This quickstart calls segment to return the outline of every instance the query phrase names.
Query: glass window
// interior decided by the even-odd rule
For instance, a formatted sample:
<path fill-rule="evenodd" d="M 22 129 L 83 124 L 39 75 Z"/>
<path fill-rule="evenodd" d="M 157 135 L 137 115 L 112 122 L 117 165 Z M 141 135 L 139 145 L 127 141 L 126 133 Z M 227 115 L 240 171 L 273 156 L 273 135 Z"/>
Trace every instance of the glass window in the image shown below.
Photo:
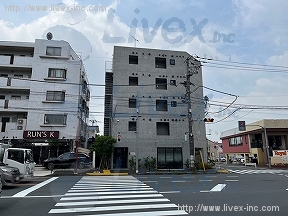
<path fill-rule="evenodd" d="M 136 86 L 138 85 L 138 77 L 129 77 L 129 85 Z"/>
<path fill-rule="evenodd" d="M 46 96 L 46 100 L 49 101 L 64 101 L 65 99 L 65 92 L 59 91 L 47 91 Z"/>
<path fill-rule="evenodd" d="M 55 56 L 61 56 L 61 47 L 47 47 L 46 51 L 46 55 Z"/>
<path fill-rule="evenodd" d="M 67 115 L 65 114 L 45 114 L 44 119 L 44 124 L 51 124 L 62 125 L 66 125 Z"/>
<path fill-rule="evenodd" d="M 136 131 L 137 127 L 136 129 L 136 121 L 129 121 L 129 123 L 128 130 L 131 131 Z"/>
<path fill-rule="evenodd" d="M 156 78 L 156 89 L 168 90 L 167 89 L 167 79 L 163 78 Z"/>
<path fill-rule="evenodd" d="M 175 59 L 170 59 L 170 65 L 175 65 Z"/>
<path fill-rule="evenodd" d="M 12 95 L 11 98 L 11 100 L 21 100 L 21 96 L 17 95 Z"/>
<path fill-rule="evenodd" d="M 129 108 L 136 108 L 136 99 L 131 98 L 133 99 L 131 99 L 130 97 L 129 102 Z"/>
<path fill-rule="evenodd" d="M 64 78 L 65 80 L 66 76 L 66 70 L 64 69 L 57 69 L 49 68 L 48 75 L 49 78 Z"/>
<path fill-rule="evenodd" d="M 129 55 L 129 64 L 138 64 L 138 56 Z"/>
<path fill-rule="evenodd" d="M 161 68 L 166 69 L 166 58 L 156 57 L 155 58 L 155 67 L 157 68 Z"/>
<path fill-rule="evenodd" d="M 158 135 L 170 135 L 169 124 L 169 122 L 156 122 L 157 134 Z"/>
<path fill-rule="evenodd" d="M 167 100 L 156 100 L 156 111 L 167 111 L 168 110 L 167 107 Z"/>

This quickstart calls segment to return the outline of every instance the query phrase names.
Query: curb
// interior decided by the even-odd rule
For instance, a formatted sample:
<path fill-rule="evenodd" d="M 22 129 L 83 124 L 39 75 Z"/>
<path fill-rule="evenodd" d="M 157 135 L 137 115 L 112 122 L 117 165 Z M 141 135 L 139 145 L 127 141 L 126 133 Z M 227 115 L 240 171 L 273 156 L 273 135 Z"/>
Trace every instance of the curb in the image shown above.
<path fill-rule="evenodd" d="M 230 173 L 228 170 L 224 169 L 220 169 L 215 172 L 217 173 Z"/>
<path fill-rule="evenodd" d="M 94 172 L 90 173 L 92 172 L 87 172 L 86 175 L 93 176 L 121 176 L 128 175 L 128 173 L 104 173 Z"/>

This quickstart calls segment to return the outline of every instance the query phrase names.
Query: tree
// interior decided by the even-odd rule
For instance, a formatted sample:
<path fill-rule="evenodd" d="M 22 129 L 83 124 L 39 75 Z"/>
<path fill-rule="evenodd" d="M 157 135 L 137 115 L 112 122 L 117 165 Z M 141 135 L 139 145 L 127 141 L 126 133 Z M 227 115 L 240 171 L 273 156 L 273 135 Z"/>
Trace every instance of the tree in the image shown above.
<path fill-rule="evenodd" d="M 114 147 L 114 143 L 116 143 L 116 139 L 111 136 L 98 136 L 95 140 L 92 146 L 93 149 L 96 153 L 98 155 L 101 157 L 100 168 L 102 164 L 108 169 L 108 162 L 110 161 L 113 151 Z"/>

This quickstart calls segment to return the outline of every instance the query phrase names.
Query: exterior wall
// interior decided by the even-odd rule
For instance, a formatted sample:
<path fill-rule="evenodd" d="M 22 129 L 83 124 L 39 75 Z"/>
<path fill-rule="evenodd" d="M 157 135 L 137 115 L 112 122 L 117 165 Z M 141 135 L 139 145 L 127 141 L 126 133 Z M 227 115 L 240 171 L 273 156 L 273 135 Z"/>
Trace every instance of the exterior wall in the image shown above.
<path fill-rule="evenodd" d="M 84 111 L 80 109 L 80 105 L 81 98 L 86 101 L 87 107 L 90 103 L 82 89 L 82 84 L 88 82 L 82 62 L 67 42 L 63 41 L 45 40 L 35 40 L 35 43 L 1 42 L 0 45 L 4 51 L 0 52 L 0 60 L 3 59 L 0 64 L 0 71 L 10 71 L 8 76 L 11 81 L 10 85 L 7 84 L 9 78 L 0 77 L 0 90 L 12 92 L 5 96 L 5 100 L 9 100 L 8 107 L 4 109 L 5 101 L 0 100 L 0 117 L 9 117 L 10 121 L 6 126 L 6 130 L 0 133 L 0 137 L 4 137 L 8 139 L 23 141 L 23 131 L 59 131 L 59 139 L 66 141 L 73 145 L 73 141 L 81 136 L 85 137 L 88 133 L 87 127 L 88 115 L 80 115 Z M 67 114 L 67 118 L 66 125 L 44 125 L 44 114 Z M 58 80 L 48 80 L 48 68 L 67 69 L 66 79 Z M 65 101 L 61 102 L 46 102 L 46 91 L 65 91 Z M 46 47 L 61 47 L 61 56 L 46 56 Z M 17 130 L 17 119 L 25 119 L 25 123 L 22 130 Z M 21 100 L 10 100 L 13 94 L 21 95 Z M 23 75 L 23 79 L 13 79 L 13 73 Z M 2 54 L 14 54 L 14 60 L 13 64 L 10 63 L 10 57 Z M 31 142 L 44 142 L 45 140 L 36 139 Z"/>
<path fill-rule="evenodd" d="M 248 140 L 246 135 L 244 136 L 242 136 L 242 143 L 244 144 L 237 146 L 230 146 L 229 143 L 229 138 L 226 138 L 222 140 L 222 144 L 223 152 L 224 154 L 235 153 L 250 153 L 250 149 L 249 140 Z"/>
<path fill-rule="evenodd" d="M 163 50 L 121 47 L 115 47 L 113 57 L 113 101 L 111 125 L 112 130 L 111 135 L 116 138 L 119 132 L 121 135 L 121 141 L 116 143 L 114 147 L 128 147 L 129 152 L 137 152 L 138 147 L 138 158 L 150 156 L 157 157 L 157 148 L 162 147 L 182 147 L 183 164 L 190 156 L 190 150 L 188 141 L 185 141 L 185 133 L 188 132 L 187 109 L 187 104 L 183 103 L 181 98 L 186 92 L 185 87 L 180 83 L 184 81 L 187 71 L 185 61 L 189 54 L 185 52 Z M 205 126 L 203 121 L 201 121 L 204 115 L 204 107 L 201 101 L 192 107 L 193 120 L 195 118 L 193 129 L 195 148 L 202 148 L 205 160 L 207 157 L 207 143 L 205 133 Z M 156 130 L 156 122 L 169 122 L 170 135 L 157 135 Z M 167 100 L 168 111 L 156 111 L 156 100 Z M 156 84 L 156 78 L 162 78 L 167 79 L 167 90 L 157 89 Z M 202 85 L 202 71 L 192 76 L 191 81 L 197 87 Z M 155 57 L 159 57 L 166 58 L 166 69 L 155 67 Z M 203 98 L 203 93 L 201 88 L 194 92 L 191 86 L 192 93 L 191 98 Z M 128 121 L 136 121 L 137 127 L 137 133 L 134 131 L 128 131 Z M 138 86 L 129 86 L 129 76 L 134 77 L 138 77 Z M 129 55 L 133 55 L 138 56 L 138 64 L 129 64 Z M 129 108 L 129 98 L 135 98 L 137 102 L 137 108 Z M 177 107 L 171 107 L 171 101 L 177 101 Z M 175 59 L 175 65 L 170 65 L 170 59 Z M 170 85 L 170 80 L 175 80 L 177 85 Z"/>

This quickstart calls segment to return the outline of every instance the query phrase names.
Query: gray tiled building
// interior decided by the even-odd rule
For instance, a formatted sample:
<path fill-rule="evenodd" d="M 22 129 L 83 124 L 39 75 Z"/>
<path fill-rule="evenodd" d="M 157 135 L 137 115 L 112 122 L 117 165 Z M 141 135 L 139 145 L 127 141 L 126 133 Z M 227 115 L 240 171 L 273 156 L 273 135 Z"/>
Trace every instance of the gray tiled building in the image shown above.
<path fill-rule="evenodd" d="M 129 159 L 136 154 L 141 161 L 148 156 L 157 158 L 157 169 L 181 169 L 185 167 L 186 160 L 190 158 L 190 148 L 186 133 L 188 136 L 188 106 L 185 99 L 186 90 L 183 83 L 186 79 L 187 67 L 185 61 L 189 55 L 187 52 L 129 47 L 128 47 L 115 46 L 114 49 L 112 71 L 106 71 L 106 76 L 104 130 L 104 135 L 110 135 L 116 138 L 120 136 L 120 141 L 117 140 L 114 150 L 112 168 L 129 168 Z M 193 135 L 196 160 L 198 151 L 201 150 L 203 158 L 207 159 L 207 145 L 204 122 L 202 121 L 204 114 L 203 92 L 202 85 L 202 72 L 200 67 L 197 74 L 191 75 L 191 95 L 193 127 Z"/>

